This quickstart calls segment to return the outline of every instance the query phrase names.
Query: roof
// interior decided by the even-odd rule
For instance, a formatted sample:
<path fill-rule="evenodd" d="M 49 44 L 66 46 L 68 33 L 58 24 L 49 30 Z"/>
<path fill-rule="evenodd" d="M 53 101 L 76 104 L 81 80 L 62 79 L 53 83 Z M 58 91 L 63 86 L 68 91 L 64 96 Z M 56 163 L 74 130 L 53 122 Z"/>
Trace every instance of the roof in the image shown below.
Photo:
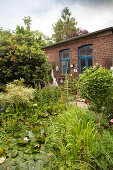
<path fill-rule="evenodd" d="M 59 45 L 65 43 L 70 42 L 74 40 L 80 39 L 86 37 L 97 34 L 108 31 L 112 30 L 113 32 L 113 27 L 108 27 L 110 28 L 107 28 L 93 32 L 86 34 L 74 37 L 73 37 L 69 39 L 68 39 L 55 43 L 54 44 L 42 47 L 42 49 L 47 48 L 53 47 L 57 45 Z"/>

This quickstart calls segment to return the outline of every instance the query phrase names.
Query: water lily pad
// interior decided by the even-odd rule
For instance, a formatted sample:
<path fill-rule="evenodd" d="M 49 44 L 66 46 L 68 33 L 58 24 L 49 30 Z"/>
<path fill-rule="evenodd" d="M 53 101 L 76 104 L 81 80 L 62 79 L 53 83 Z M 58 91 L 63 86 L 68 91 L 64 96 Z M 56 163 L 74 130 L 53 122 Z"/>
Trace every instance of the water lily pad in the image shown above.
<path fill-rule="evenodd" d="M 4 152 L 2 148 L 0 146 L 0 155 L 3 155 L 3 151 Z"/>

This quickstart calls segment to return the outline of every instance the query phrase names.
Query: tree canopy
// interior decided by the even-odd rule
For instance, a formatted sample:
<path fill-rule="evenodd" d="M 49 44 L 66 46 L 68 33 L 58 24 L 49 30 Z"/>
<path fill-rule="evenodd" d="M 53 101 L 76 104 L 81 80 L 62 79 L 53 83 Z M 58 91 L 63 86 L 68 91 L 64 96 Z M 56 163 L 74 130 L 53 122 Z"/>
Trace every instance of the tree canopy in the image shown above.
<path fill-rule="evenodd" d="M 50 70 L 50 65 L 49 67 L 47 57 L 45 54 L 41 49 L 41 47 L 47 45 L 42 37 L 41 33 L 30 31 L 31 20 L 30 17 L 26 17 L 24 21 L 25 26 L 23 27 L 17 26 L 17 27 L 14 33 L 12 33 L 9 31 L 4 31 L 2 28 L 0 31 L 1 31 L 0 44 L 0 84 L 5 84 L 12 81 L 16 79 L 24 78 L 26 84 L 33 85 L 35 80 L 36 83 L 40 83 L 39 82 L 43 84 L 44 82 L 49 80 L 49 76 L 48 74 Z"/>
<path fill-rule="evenodd" d="M 69 39 L 69 38 L 85 34 L 89 33 L 88 32 L 87 30 L 82 30 L 82 29 L 77 27 L 77 23 L 75 18 L 73 17 L 71 17 L 71 13 L 68 7 L 66 7 L 62 10 L 61 15 L 61 16 L 58 20 L 53 26 L 54 35 L 53 33 L 52 37 L 55 42 L 63 41 L 61 40 Z"/>
<path fill-rule="evenodd" d="M 75 18 L 71 17 L 71 12 L 70 12 L 68 7 L 65 7 L 61 13 L 61 18 L 59 18 L 57 22 L 53 25 L 53 29 L 54 33 L 53 36 L 52 36 L 55 42 L 58 42 L 63 40 L 66 39 L 67 36 L 76 32 L 77 31 L 77 27 L 75 26 L 77 26 L 77 22 L 76 22 Z"/>

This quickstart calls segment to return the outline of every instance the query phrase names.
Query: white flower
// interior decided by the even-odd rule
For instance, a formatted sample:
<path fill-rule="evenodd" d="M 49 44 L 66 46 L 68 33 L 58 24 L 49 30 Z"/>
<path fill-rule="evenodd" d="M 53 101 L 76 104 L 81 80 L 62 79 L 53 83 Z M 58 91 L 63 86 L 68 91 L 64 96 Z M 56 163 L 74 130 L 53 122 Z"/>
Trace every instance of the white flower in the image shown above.
<path fill-rule="evenodd" d="M 7 158 L 3 156 L 1 157 L 0 158 L 0 164 L 2 164 L 6 159 Z"/>
<path fill-rule="evenodd" d="M 33 106 L 37 106 L 37 103 L 34 103 Z"/>
<path fill-rule="evenodd" d="M 30 141 L 28 137 L 26 137 L 25 136 L 24 141 Z"/>

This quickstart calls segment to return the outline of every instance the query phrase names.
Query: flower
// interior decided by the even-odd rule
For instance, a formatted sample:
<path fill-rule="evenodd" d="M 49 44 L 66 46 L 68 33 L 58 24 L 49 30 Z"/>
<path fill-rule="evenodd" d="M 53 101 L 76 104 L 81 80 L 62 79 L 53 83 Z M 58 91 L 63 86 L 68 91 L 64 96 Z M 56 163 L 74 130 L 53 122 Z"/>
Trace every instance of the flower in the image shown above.
<path fill-rule="evenodd" d="M 39 89 L 41 89 L 41 84 L 39 82 Z"/>
<path fill-rule="evenodd" d="M 34 86 L 36 84 L 34 79 Z"/>
<path fill-rule="evenodd" d="M 54 156 L 52 152 L 48 152 L 50 153 L 47 153 L 47 155 L 50 159 Z"/>
<path fill-rule="evenodd" d="M 113 119 L 111 119 L 110 122 L 113 123 Z"/>
<path fill-rule="evenodd" d="M 0 164 L 2 164 L 6 159 L 7 158 L 3 156 L 1 157 L 0 158 Z"/>
<path fill-rule="evenodd" d="M 42 147 L 41 146 L 40 144 L 37 144 L 33 147 L 38 148 Z"/>
<path fill-rule="evenodd" d="M 52 83 L 50 86 L 52 90 Z"/>
<path fill-rule="evenodd" d="M 30 140 L 27 135 L 24 139 L 24 141 L 30 142 Z"/>
<path fill-rule="evenodd" d="M 45 83 L 45 88 L 46 86 L 46 81 Z"/>

